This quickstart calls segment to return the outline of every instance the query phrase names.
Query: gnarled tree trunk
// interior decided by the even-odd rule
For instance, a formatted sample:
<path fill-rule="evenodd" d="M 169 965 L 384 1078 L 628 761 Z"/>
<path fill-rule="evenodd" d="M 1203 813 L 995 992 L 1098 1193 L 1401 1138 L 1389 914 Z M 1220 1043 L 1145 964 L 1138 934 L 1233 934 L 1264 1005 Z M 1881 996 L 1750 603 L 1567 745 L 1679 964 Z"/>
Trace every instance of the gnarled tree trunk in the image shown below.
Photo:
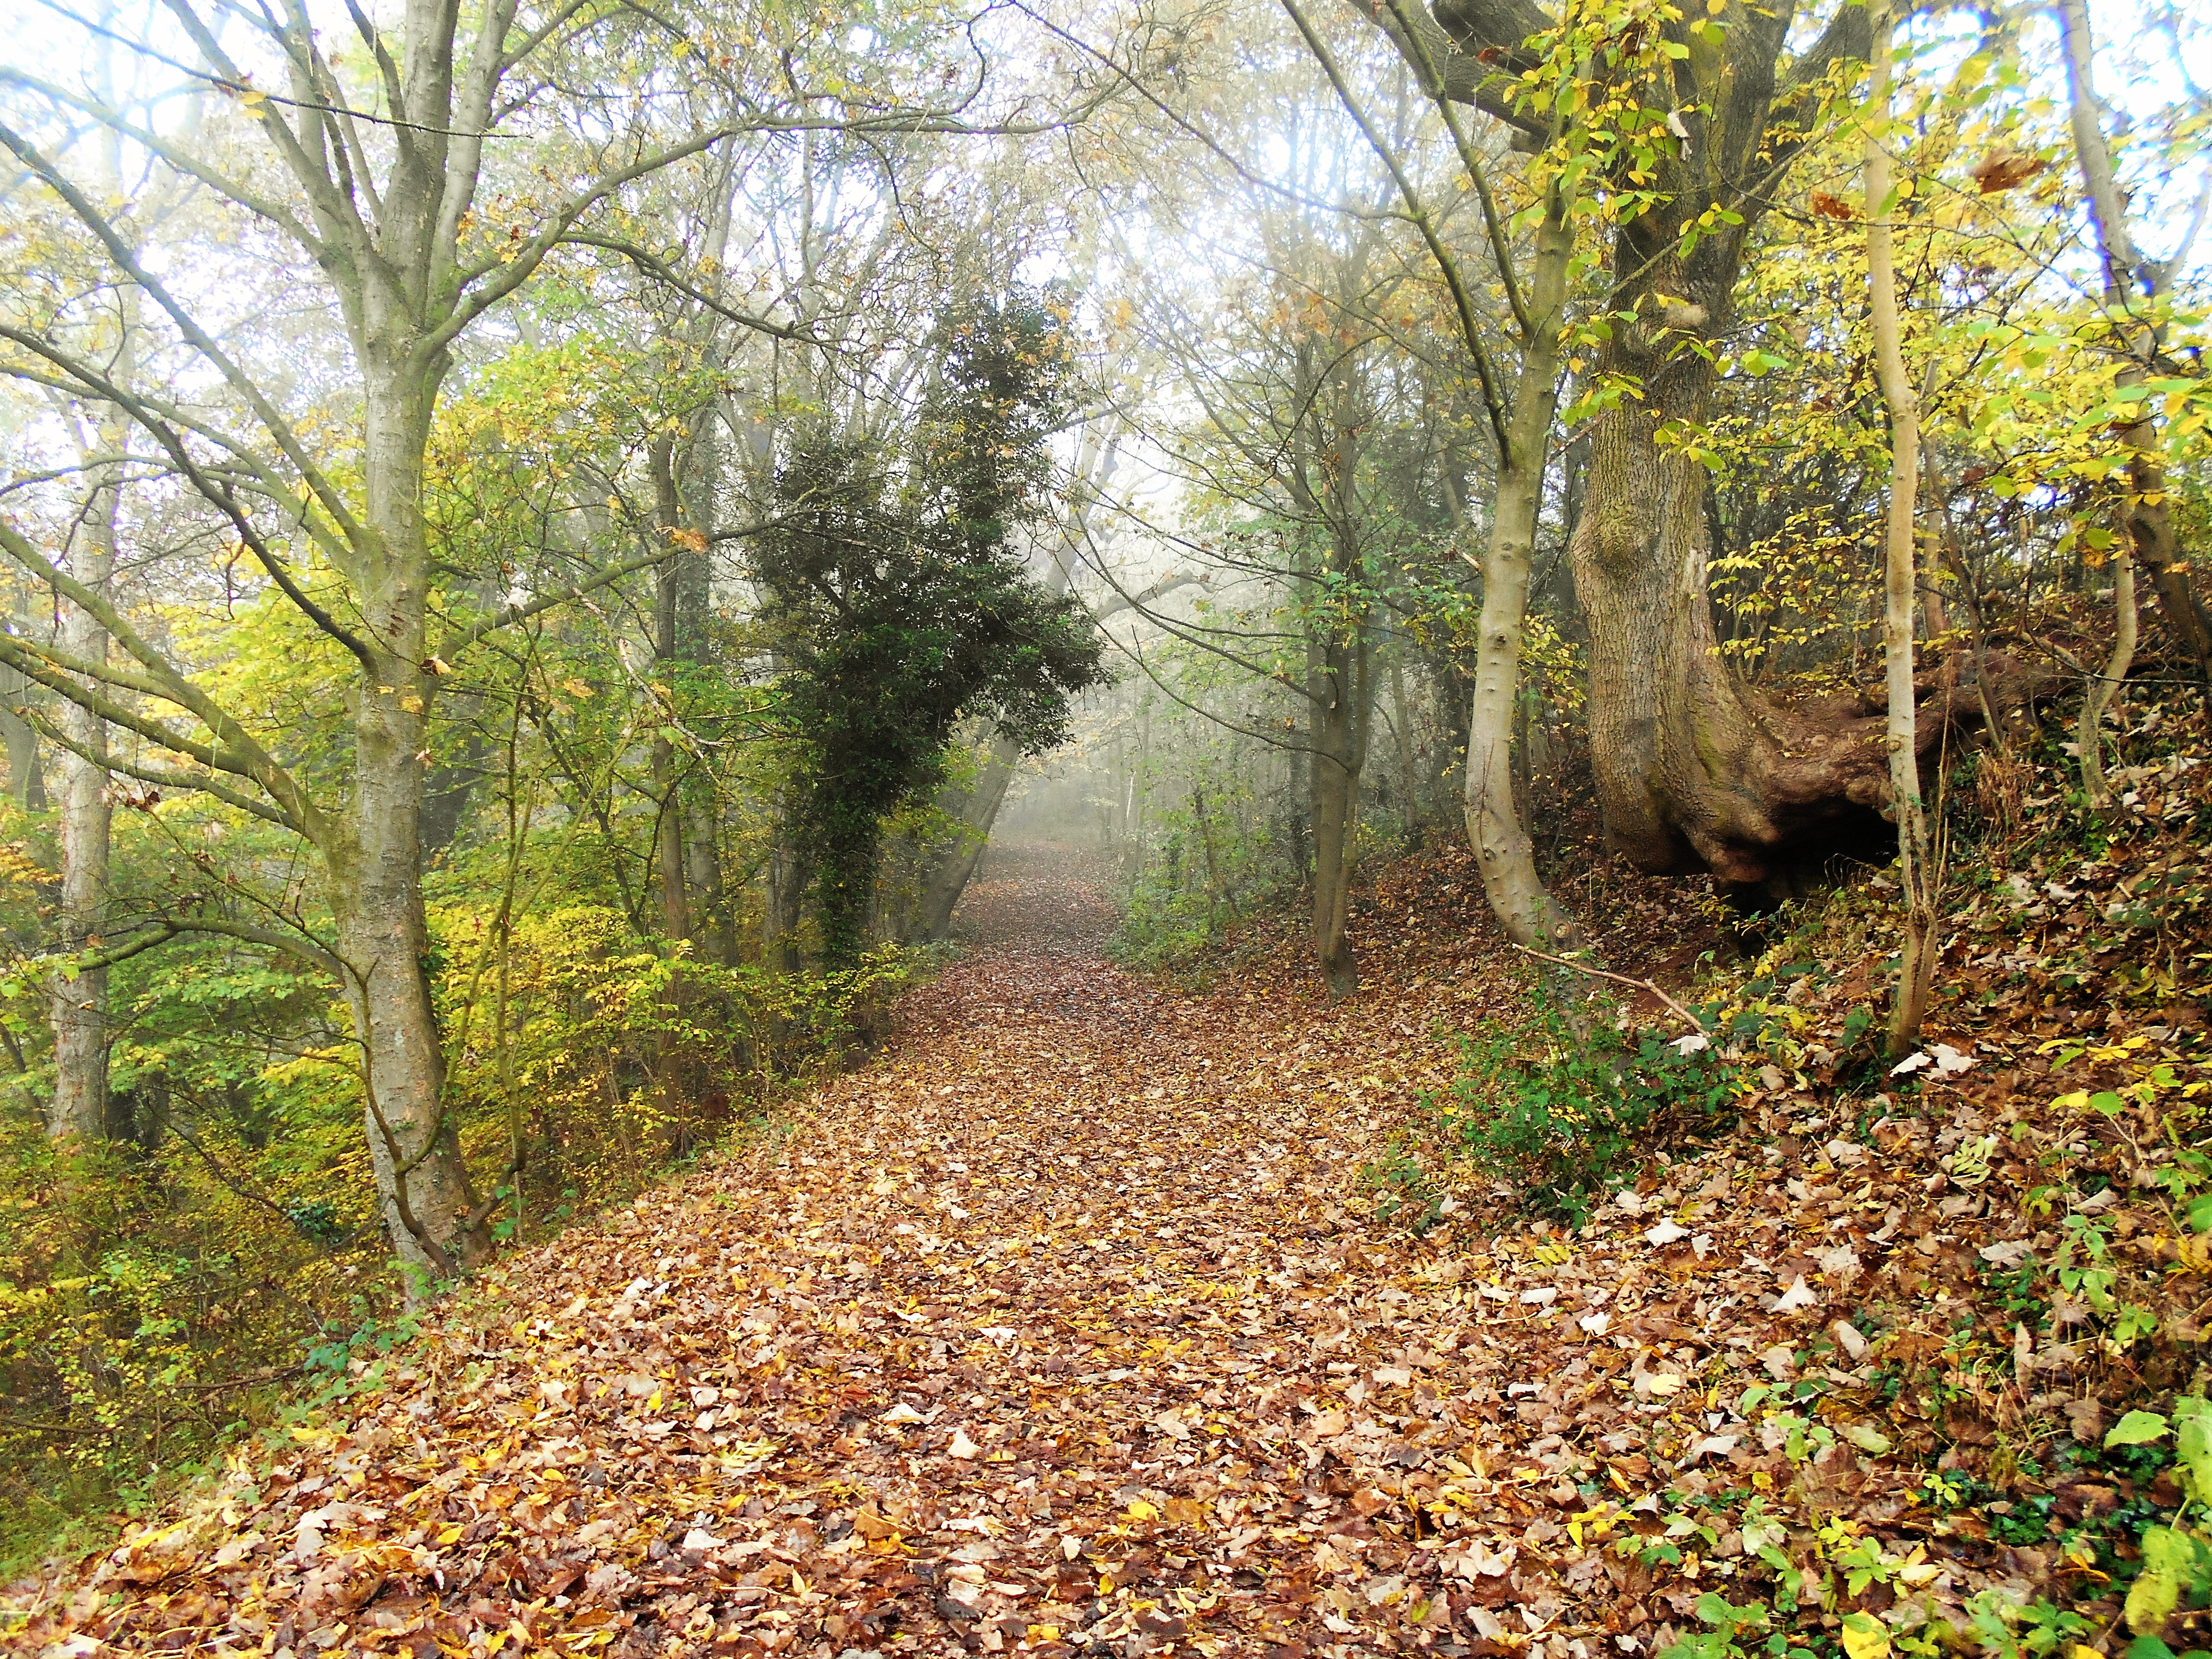
<path fill-rule="evenodd" d="M 1584 506 L 1570 544 L 1571 559 L 1592 641 L 1589 709 L 1596 789 L 1611 842 L 1639 867 L 1656 872 L 1705 867 L 1732 884 L 1765 881 L 1830 838 L 1876 830 L 1888 783 L 1879 720 L 1785 710 L 1746 688 L 1720 658 L 1708 594 L 1705 468 L 1674 440 L 1698 430 L 1707 414 L 1715 370 L 1696 348 L 1733 326 L 1732 295 L 1749 230 L 1778 190 L 1831 64 L 1864 53 L 1869 35 L 1864 9 L 1839 3 L 1818 42 L 1785 70 L 1784 46 L 1798 20 L 1794 4 L 1766 9 L 1729 0 L 1717 16 L 1682 17 L 1660 32 L 1683 56 L 1633 63 L 1619 72 L 1641 78 L 1629 91 L 1646 106 L 1669 109 L 1678 132 L 1636 187 L 1654 192 L 1650 207 L 1613 229 L 1612 309 L 1620 316 L 1598 368 L 1635 381 L 1641 392 L 1599 416 L 1591 434 Z M 1395 18 L 1382 23 L 1408 57 L 1437 60 L 1447 93 L 1541 140 L 1547 118 L 1515 102 L 1514 77 L 1540 64 L 1524 44 L 1553 21 L 1528 0 L 1438 0 L 1415 42 Z M 1739 222 L 1707 221 L 1686 259 L 1682 234 L 1710 210 L 1726 210 Z M 1719 22 L 1721 46 L 1690 30 Z"/>

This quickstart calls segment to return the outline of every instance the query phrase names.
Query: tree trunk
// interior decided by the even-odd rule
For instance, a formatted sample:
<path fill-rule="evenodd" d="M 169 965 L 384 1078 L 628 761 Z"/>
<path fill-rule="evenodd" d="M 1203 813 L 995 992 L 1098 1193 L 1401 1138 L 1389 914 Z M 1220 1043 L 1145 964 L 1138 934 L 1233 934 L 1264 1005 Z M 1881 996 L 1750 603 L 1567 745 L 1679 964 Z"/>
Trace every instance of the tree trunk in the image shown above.
<path fill-rule="evenodd" d="M 796 973 L 803 964 L 799 937 L 809 863 L 793 842 L 787 806 L 781 812 L 764 877 L 763 896 L 763 948 L 773 965 L 784 973 Z"/>
<path fill-rule="evenodd" d="M 1331 1000 L 1347 998 L 1358 990 L 1358 974 L 1347 930 L 1359 776 L 1364 757 L 1364 706 L 1368 692 L 1368 647 L 1364 635 L 1355 641 L 1338 635 L 1316 644 L 1309 682 L 1314 712 L 1309 725 L 1314 867 L 1311 920 L 1313 939 L 1321 975 Z"/>
<path fill-rule="evenodd" d="M 681 798 L 684 770 L 669 733 L 671 721 L 681 716 L 678 680 L 689 662 L 682 616 L 686 558 L 681 552 L 655 567 L 653 629 L 656 694 L 668 701 L 665 716 L 657 725 L 651 751 L 652 775 L 659 805 L 655 838 L 655 860 L 660 890 L 663 937 L 672 944 L 692 938 L 692 921 L 689 903 L 685 815 Z M 675 478 L 672 437 L 665 433 L 653 439 L 648 460 L 655 488 L 655 519 L 647 533 L 656 548 L 666 538 L 683 539 L 689 534 Z"/>
<path fill-rule="evenodd" d="M 455 1130 L 444 1109 L 445 1066 L 428 970 L 429 940 L 420 884 L 422 757 L 427 751 L 427 702 L 435 681 L 424 668 L 428 558 L 422 515 L 422 460 L 441 363 L 426 371 L 395 352 L 398 364 L 368 358 L 364 501 L 379 555 L 362 576 L 363 623 L 378 665 L 376 683 L 361 685 L 355 716 L 355 796 L 347 846 L 331 850 L 332 893 L 362 1065 L 368 1133 L 386 1227 L 399 1258 L 437 1279 L 471 1269 L 489 1250 Z"/>
<path fill-rule="evenodd" d="M 1738 680 L 1720 655 L 1707 588 L 1709 554 L 1705 466 L 1663 435 L 1698 429 L 1706 416 L 1712 368 L 1691 351 L 1660 362 L 1642 323 L 1618 325 L 1609 367 L 1644 375 L 1644 394 L 1601 417 L 1592 438 L 1589 497 L 1569 550 L 1591 638 L 1589 715 L 1595 788 L 1611 844 L 1638 866 L 1654 874 L 1707 869 L 1725 884 L 1761 884 L 1837 842 L 1875 834 L 1889 791 L 1880 720 L 1866 718 L 1805 719 L 1768 702 Z M 1623 234 L 1620 260 L 1650 259 L 1655 292 L 1688 287 L 1671 255 Z M 1723 316 L 1727 291 L 1716 286 L 1681 314 L 1703 332 L 1706 315 Z"/>
<path fill-rule="evenodd" d="M 2171 284 L 2170 265 L 2142 258 L 2133 245 L 2094 84 L 2094 40 L 2084 0 L 2061 0 L 2058 10 L 2066 52 L 2072 134 L 2102 266 L 2104 304 L 2121 337 L 2128 358 L 2114 379 L 2117 388 L 2142 385 L 2158 352 L 2157 327 L 2128 316 L 2130 283 L 2157 300 Z M 2149 572 L 2163 611 L 2178 641 L 2196 662 L 2199 676 L 2212 685 L 2212 627 L 2196 598 L 2187 561 L 2181 558 L 2153 422 L 2147 416 L 2124 428 L 2118 436 L 2130 453 L 2124 528 L 2136 556 Z M 2134 408 L 2148 410 L 2148 400 Z"/>
<path fill-rule="evenodd" d="M 1623 58 L 1604 75 L 1648 108 L 1670 109 L 1668 139 L 1620 149 L 1616 185 L 1648 192 L 1649 207 L 1613 231 L 1610 336 L 1596 368 L 1638 388 L 1594 424 L 1584 502 L 1570 541 L 1571 561 L 1591 638 L 1589 715 L 1598 799 L 1613 847 L 1649 872 L 1706 867 L 1728 883 L 1758 882 L 1838 836 L 1874 830 L 1888 789 L 1877 720 L 1788 715 L 1742 687 L 1719 659 L 1707 590 L 1706 470 L 1677 440 L 1701 429 L 1714 376 L 1708 342 L 1729 337 L 1733 291 L 1751 231 L 1816 122 L 1821 89 L 1834 65 L 1864 53 L 1864 9 L 1839 3 L 1816 40 L 1785 66 L 1797 8 L 1733 8 L 1718 46 L 1702 36 L 1707 19 L 1673 13 L 1644 41 L 1667 52 Z M 1510 89 L 1523 71 L 1544 72 L 1527 42 L 1554 21 L 1531 0 L 1443 1 L 1425 16 L 1403 7 L 1364 8 L 1418 67 L 1433 64 L 1446 97 L 1481 106 L 1540 144 L 1557 114 L 1515 106 Z M 1682 239 L 1695 226 L 1695 249 L 1685 256 Z"/>
<path fill-rule="evenodd" d="M 1420 807 L 1420 789 L 1405 688 L 1402 655 L 1394 651 L 1390 665 L 1391 714 L 1397 763 L 1398 787 L 1401 793 L 1401 817 L 1409 842 L 1418 847 L 1423 837 Z"/>
<path fill-rule="evenodd" d="M 974 788 L 955 814 L 959 824 L 954 842 L 926 868 L 914 934 L 921 940 L 940 940 L 949 935 L 953 912 L 981 861 L 1019 757 L 1016 746 L 1004 737 L 993 738 Z"/>
<path fill-rule="evenodd" d="M 367 1134 L 380 1204 L 394 1253 L 416 1273 L 410 1284 L 410 1298 L 476 1265 L 489 1250 L 454 1127 L 441 1110 L 445 1069 L 420 951 L 425 947 L 419 891 L 395 892 L 388 886 L 362 895 L 341 921 L 338 940 L 354 983 L 349 1002 L 360 1042 Z"/>
<path fill-rule="evenodd" d="M 1464 777 L 1466 823 L 1491 908 L 1512 941 L 1559 953 L 1582 948 L 1583 938 L 1574 919 L 1542 884 L 1515 789 L 1512 761 L 1514 715 L 1520 692 L 1519 665 L 1548 443 L 1556 410 L 1559 322 L 1565 299 L 1573 236 L 1565 199 L 1555 186 L 1538 228 L 1527 301 L 1533 325 L 1522 352 L 1489 536 L 1480 565 L 1483 580 L 1477 664 Z"/>
<path fill-rule="evenodd" d="M 656 489 L 664 525 L 679 528 L 684 544 L 677 556 L 661 568 L 671 590 L 670 662 L 677 675 L 710 661 L 711 572 L 707 550 L 714 530 L 714 477 L 717 454 L 712 406 L 701 410 L 692 423 L 680 477 L 674 457 L 656 452 Z M 700 959 L 720 966 L 734 964 L 738 952 L 722 869 L 718 789 L 712 769 L 703 764 L 694 767 L 679 784 L 677 796 L 690 933 Z"/>
<path fill-rule="evenodd" d="M 45 811 L 48 806 L 38 732 L 16 710 L 30 702 L 32 693 L 30 682 L 17 670 L 0 666 L 0 736 L 4 738 L 9 769 L 9 793 L 27 811 Z"/>
<path fill-rule="evenodd" d="M 2087 808 L 2099 815 L 2111 811 L 2114 795 L 2104 769 L 2101 745 L 2101 725 L 2104 715 L 2129 672 L 2137 641 L 2138 617 L 2132 560 L 2121 550 L 2113 559 L 2116 605 L 2116 630 L 2113 648 L 2101 674 L 2088 677 L 2077 730 L 2077 749 Z"/>
<path fill-rule="evenodd" d="M 76 752 L 64 752 L 61 836 L 62 883 L 58 926 L 61 950 L 73 953 L 96 945 L 103 928 L 108 887 L 112 819 L 104 761 L 108 746 L 106 723 L 74 703 L 65 703 L 58 712 L 59 726 Z M 50 1134 L 91 1143 L 106 1137 L 110 1115 L 106 969 L 94 967 L 70 979 L 58 975 L 50 980 L 50 1014 L 54 1034 L 55 1088 L 47 1124 Z M 120 471 L 94 485 L 81 527 L 75 575 L 103 599 L 110 596 L 121 507 Z M 92 665 L 107 663 L 109 635 L 96 619 L 75 605 L 63 603 L 60 633 L 63 651 Z M 127 434 L 120 421 L 111 416 L 100 421 L 95 441 L 103 454 L 119 454 Z"/>
<path fill-rule="evenodd" d="M 1887 730 L 1893 812 L 1897 824 L 1905 934 L 1887 1044 L 1890 1057 L 1900 1057 L 1918 1041 L 1933 975 L 1934 896 L 1937 877 L 1927 813 L 1922 799 L 1916 724 L 1914 603 L 1919 574 L 1914 511 L 1919 471 L 1918 401 L 1903 357 L 1890 218 L 1890 73 L 1893 20 L 1886 6 L 1878 6 L 1872 19 L 1872 72 L 1865 155 L 1869 300 L 1877 376 L 1892 425 L 1892 463 L 1886 533 L 1884 639 L 1887 700 Z"/>
<path fill-rule="evenodd" d="M 737 960 L 736 936 L 728 915 L 728 902 L 723 878 L 714 782 L 702 767 L 678 795 L 682 818 L 686 883 L 694 898 L 693 934 L 701 960 L 720 966 L 732 966 Z"/>

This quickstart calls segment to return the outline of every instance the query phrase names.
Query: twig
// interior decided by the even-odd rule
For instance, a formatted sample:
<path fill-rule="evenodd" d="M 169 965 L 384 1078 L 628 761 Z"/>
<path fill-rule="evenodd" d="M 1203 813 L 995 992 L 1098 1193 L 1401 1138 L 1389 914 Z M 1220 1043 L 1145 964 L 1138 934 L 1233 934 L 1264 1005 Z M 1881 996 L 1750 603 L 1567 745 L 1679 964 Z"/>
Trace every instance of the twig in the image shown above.
<path fill-rule="evenodd" d="M 1702 1022 L 1652 981 L 1648 979 L 1638 979 L 1512 943 L 1511 948 L 1541 960 L 1587 975 L 1607 979 L 1648 991 L 1672 1010 L 1697 1033 L 1704 1035 Z"/>

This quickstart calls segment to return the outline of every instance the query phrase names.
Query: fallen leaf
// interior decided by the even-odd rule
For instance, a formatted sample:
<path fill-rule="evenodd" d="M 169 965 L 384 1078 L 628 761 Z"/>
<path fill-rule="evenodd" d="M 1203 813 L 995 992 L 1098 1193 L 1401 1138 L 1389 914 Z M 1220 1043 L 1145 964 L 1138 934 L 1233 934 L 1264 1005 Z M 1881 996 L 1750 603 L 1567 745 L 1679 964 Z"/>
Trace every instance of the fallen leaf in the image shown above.
<path fill-rule="evenodd" d="M 1804 1275 L 1801 1273 L 1796 1277 L 1788 1290 L 1778 1298 L 1774 1310 L 1778 1314 L 1787 1314 L 1817 1305 L 1820 1298 L 1808 1286 Z"/>

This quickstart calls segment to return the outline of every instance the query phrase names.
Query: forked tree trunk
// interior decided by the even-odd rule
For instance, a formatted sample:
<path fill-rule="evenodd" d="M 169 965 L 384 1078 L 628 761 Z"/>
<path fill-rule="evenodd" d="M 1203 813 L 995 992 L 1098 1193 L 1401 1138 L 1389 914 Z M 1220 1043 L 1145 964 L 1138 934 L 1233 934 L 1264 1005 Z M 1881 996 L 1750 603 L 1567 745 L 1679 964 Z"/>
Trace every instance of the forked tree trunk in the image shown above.
<path fill-rule="evenodd" d="M 1905 930 L 1887 1045 L 1891 1058 L 1901 1056 L 1917 1042 L 1933 977 L 1934 899 L 1937 877 L 1928 817 L 1921 795 L 1915 690 L 1914 604 L 1919 569 L 1914 516 L 1919 469 L 1919 403 L 1904 362 L 1890 220 L 1892 174 L 1888 151 L 1893 16 L 1878 0 L 1872 16 L 1872 70 L 1865 155 L 1869 301 L 1877 376 L 1891 422 L 1892 460 L 1885 543 L 1884 625 L 1887 739 L 1893 812 L 1897 824 Z"/>

